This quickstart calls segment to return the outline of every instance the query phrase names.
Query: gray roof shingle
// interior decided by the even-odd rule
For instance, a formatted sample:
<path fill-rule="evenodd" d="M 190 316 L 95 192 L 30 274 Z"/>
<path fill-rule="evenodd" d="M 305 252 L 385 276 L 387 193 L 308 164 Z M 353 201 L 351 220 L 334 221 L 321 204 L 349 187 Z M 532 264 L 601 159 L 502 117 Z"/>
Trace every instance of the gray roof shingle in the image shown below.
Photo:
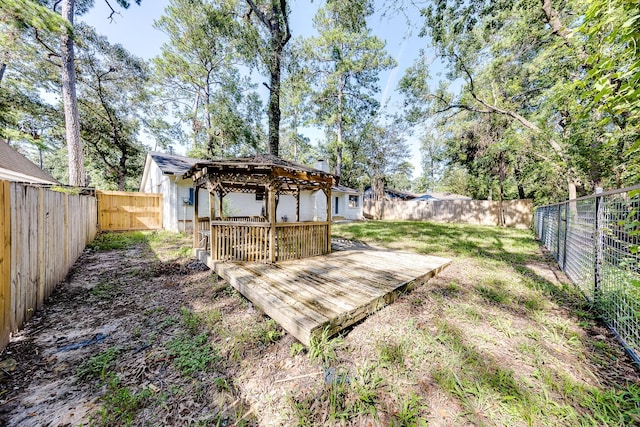
<path fill-rule="evenodd" d="M 53 176 L 41 169 L 35 164 L 29 160 L 4 141 L 0 141 L 0 168 L 17 174 L 21 177 L 24 176 L 26 182 L 32 182 L 58 184 L 59 183 Z M 22 179 L 12 178 L 5 176 L 5 179 L 16 180 L 22 181 Z"/>
<path fill-rule="evenodd" d="M 163 173 L 168 174 L 182 175 L 188 171 L 193 166 L 198 163 L 205 161 L 205 160 L 170 154 L 155 152 L 149 152 L 149 154 L 152 159 L 158 166 Z"/>

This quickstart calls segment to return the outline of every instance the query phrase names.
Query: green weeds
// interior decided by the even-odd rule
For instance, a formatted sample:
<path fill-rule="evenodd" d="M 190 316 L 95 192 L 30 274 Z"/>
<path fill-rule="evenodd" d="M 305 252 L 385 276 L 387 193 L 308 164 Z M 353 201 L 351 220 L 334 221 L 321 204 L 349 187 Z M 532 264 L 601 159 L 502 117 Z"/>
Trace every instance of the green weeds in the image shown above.
<path fill-rule="evenodd" d="M 116 359 L 121 352 L 121 347 L 112 347 L 90 358 L 76 369 L 76 375 L 81 379 L 85 380 L 104 379 L 109 372 L 114 367 Z"/>
<path fill-rule="evenodd" d="M 88 247 L 98 251 L 104 251 L 120 249 L 129 249 L 148 241 L 148 233 L 137 231 L 133 232 L 112 232 L 99 234 L 92 242 L 87 245 Z"/>
<path fill-rule="evenodd" d="M 150 389 L 144 388 L 137 392 L 121 384 L 121 380 L 116 376 L 112 376 L 108 378 L 106 386 L 106 392 L 101 399 L 102 407 L 98 412 L 99 420 L 91 420 L 101 426 L 131 426 L 137 413 L 151 397 L 152 393 Z"/>
<path fill-rule="evenodd" d="M 337 349 L 343 345 L 344 341 L 340 336 L 334 338 L 330 338 L 329 330 L 326 328 L 319 334 L 313 335 L 311 338 L 309 348 L 309 357 L 310 361 L 320 363 L 324 366 L 328 366 L 333 362 L 337 360 Z"/>
<path fill-rule="evenodd" d="M 168 355 L 173 358 L 173 363 L 184 376 L 191 376 L 198 372 L 205 372 L 213 368 L 214 365 L 221 360 L 218 349 L 208 342 L 208 337 L 207 333 L 203 333 L 194 337 L 189 335 L 183 335 L 172 340 L 167 343 Z"/>

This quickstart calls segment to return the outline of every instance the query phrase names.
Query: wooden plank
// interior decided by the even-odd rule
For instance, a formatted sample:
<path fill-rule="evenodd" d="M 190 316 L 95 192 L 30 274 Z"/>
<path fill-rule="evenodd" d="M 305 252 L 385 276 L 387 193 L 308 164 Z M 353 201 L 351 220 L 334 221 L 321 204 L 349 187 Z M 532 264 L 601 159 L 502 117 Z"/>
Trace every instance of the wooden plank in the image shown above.
<path fill-rule="evenodd" d="M 276 292 L 285 295 L 294 297 L 300 303 L 312 310 L 314 310 L 326 317 L 336 314 L 345 309 L 350 309 L 353 305 L 344 300 L 336 301 L 331 301 L 327 300 L 327 294 L 322 290 L 309 286 L 300 286 L 301 280 L 296 280 L 296 277 L 287 276 L 277 265 L 254 265 L 244 264 L 242 268 L 268 284 L 274 293 Z"/>
<path fill-rule="evenodd" d="M 26 199 L 28 212 L 28 228 L 27 243 L 28 251 L 23 254 L 27 259 L 28 267 L 25 308 L 25 322 L 31 318 L 37 308 L 38 295 L 37 294 L 39 287 L 39 269 L 38 257 L 39 251 L 38 246 L 40 226 L 38 213 L 39 211 L 38 205 L 39 201 L 39 189 L 34 187 L 26 187 L 27 193 Z"/>
<path fill-rule="evenodd" d="M 9 342 L 11 330 L 11 191 L 9 181 L 0 181 L 0 283 L 0 310 L 2 310 L 0 318 L 0 349 L 4 349 Z"/>
<path fill-rule="evenodd" d="M 154 193 L 145 193 L 102 191 L 96 192 L 98 204 L 98 215 L 100 227 L 103 230 L 123 231 L 130 230 L 135 230 L 158 229 L 162 228 L 162 195 Z"/>
<path fill-rule="evenodd" d="M 260 281 L 246 275 L 241 269 L 237 269 L 233 264 L 223 263 L 216 263 L 215 268 L 216 272 L 227 280 L 232 286 L 249 299 L 269 316 L 278 322 L 290 333 L 299 340 L 307 345 L 310 332 L 316 325 L 326 323 L 329 318 L 315 317 L 310 317 L 309 313 L 302 313 L 295 308 L 296 301 L 276 296 L 267 290 L 266 286 L 260 286 Z"/>
<path fill-rule="evenodd" d="M 40 225 L 40 229 L 38 235 L 38 248 L 37 257 L 39 274 L 38 279 L 37 306 L 38 310 L 42 309 L 46 295 L 45 276 L 45 267 L 46 269 L 45 256 L 46 252 L 44 247 L 45 245 L 45 239 L 46 227 L 44 214 L 45 210 L 44 189 L 40 187 L 38 194 L 38 221 Z"/>
<path fill-rule="evenodd" d="M 341 251 L 332 254 L 295 261 L 289 261 L 276 264 L 228 263 L 217 262 L 208 264 L 222 277 L 304 344 L 308 345 L 312 336 L 327 327 L 332 334 L 357 322 L 395 300 L 404 292 L 432 277 L 444 268 L 451 261 L 443 258 L 376 250 L 372 261 L 369 251 Z"/>

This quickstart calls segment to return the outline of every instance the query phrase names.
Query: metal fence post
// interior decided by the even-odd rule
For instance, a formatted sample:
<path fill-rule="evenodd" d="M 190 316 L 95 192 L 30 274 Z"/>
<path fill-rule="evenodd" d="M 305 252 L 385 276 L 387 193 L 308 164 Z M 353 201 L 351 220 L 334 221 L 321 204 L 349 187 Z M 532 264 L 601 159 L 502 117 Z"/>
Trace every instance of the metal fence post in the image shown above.
<path fill-rule="evenodd" d="M 596 188 L 595 207 L 595 222 L 594 237 L 595 251 L 594 274 L 594 301 L 597 307 L 600 308 L 601 298 L 601 286 L 602 264 L 603 242 L 602 225 L 603 218 L 602 214 L 603 204 L 602 188 Z"/>
<path fill-rule="evenodd" d="M 561 204 L 557 204 L 557 220 L 556 225 L 557 223 L 556 248 L 556 260 L 560 266 L 560 252 L 561 230 L 561 223 L 562 219 L 561 214 Z"/>
<path fill-rule="evenodd" d="M 563 241 L 564 247 L 562 264 L 563 268 L 563 271 L 566 267 L 567 251 L 568 250 L 567 245 L 567 239 L 568 231 L 570 224 L 569 217 L 570 219 L 569 204 L 567 203 L 564 204 L 565 223 Z"/>

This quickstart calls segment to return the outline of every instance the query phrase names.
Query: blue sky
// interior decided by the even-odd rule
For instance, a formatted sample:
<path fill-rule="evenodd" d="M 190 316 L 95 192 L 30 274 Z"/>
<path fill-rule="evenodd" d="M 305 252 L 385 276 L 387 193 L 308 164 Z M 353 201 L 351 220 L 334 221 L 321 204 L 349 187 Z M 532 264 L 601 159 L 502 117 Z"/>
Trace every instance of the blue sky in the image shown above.
<path fill-rule="evenodd" d="M 119 13 L 111 23 L 107 18 L 111 12 L 103 0 L 97 0 L 94 8 L 85 16 L 78 18 L 96 28 L 98 32 L 108 37 L 112 43 L 119 43 L 136 55 L 148 59 L 158 55 L 166 37 L 163 33 L 153 28 L 153 22 L 162 15 L 168 0 L 143 0 L 140 6 L 133 5 L 127 10 L 118 9 Z M 377 14 L 370 19 L 370 26 L 374 34 L 387 41 L 387 51 L 398 63 L 397 67 L 380 75 L 380 101 L 388 103 L 389 111 L 400 108 L 402 100 L 396 92 L 396 87 L 405 70 L 418 55 L 419 49 L 425 47 L 426 41 L 417 37 L 418 29 L 414 27 L 421 22 L 418 10 L 407 10 L 408 16 L 396 15 L 392 17 L 382 17 Z M 313 35 L 312 19 L 321 2 L 317 0 L 315 2 L 305 1 L 291 1 L 291 24 L 293 37 Z M 417 137 L 410 137 L 411 157 L 410 161 L 414 166 L 414 178 L 421 173 L 420 164 L 419 143 Z M 321 131 L 308 130 L 307 135 L 314 143 L 323 136 Z"/>

